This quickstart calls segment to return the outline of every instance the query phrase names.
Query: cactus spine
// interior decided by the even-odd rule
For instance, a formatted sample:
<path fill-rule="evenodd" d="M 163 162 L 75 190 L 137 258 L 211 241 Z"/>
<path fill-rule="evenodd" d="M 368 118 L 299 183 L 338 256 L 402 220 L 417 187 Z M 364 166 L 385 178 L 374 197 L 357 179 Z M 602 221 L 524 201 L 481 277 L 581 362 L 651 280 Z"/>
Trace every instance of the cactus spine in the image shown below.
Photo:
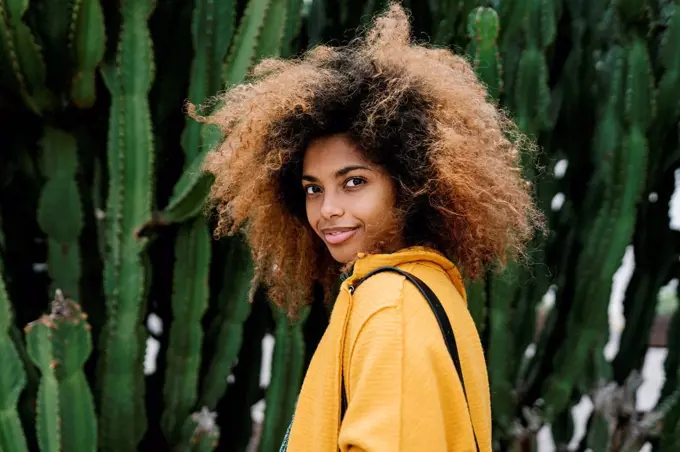
<path fill-rule="evenodd" d="M 81 261 L 79 241 L 83 223 L 83 213 L 77 184 L 75 178 L 78 166 L 76 139 L 71 135 L 59 129 L 47 127 L 42 142 L 43 156 L 42 154 L 43 172 L 47 179 L 38 203 L 37 220 L 42 230 L 48 237 L 48 268 L 54 290 L 58 287 L 69 297 L 79 299 L 79 287 L 81 272 Z"/>
<path fill-rule="evenodd" d="M 23 452 L 28 450 L 17 408 L 19 397 L 26 383 L 26 376 L 23 364 L 11 338 L 10 332 L 13 322 L 13 317 L 9 298 L 7 294 L 2 276 L 0 274 L 0 356 L 2 356 L 2 366 L 0 366 L 0 451 Z"/>
<path fill-rule="evenodd" d="M 104 286 L 107 304 L 107 321 L 102 336 L 103 355 L 100 362 L 102 379 L 101 394 L 101 448 L 105 451 L 134 450 L 146 429 L 144 401 L 143 359 L 146 334 L 141 319 L 145 309 L 145 292 L 147 281 L 147 271 L 143 255 L 145 242 L 136 237 L 136 231 L 150 216 L 152 198 L 154 150 L 148 99 L 148 95 L 154 75 L 152 44 L 147 23 L 155 4 L 151 0 L 125 0 L 120 3 L 122 22 L 115 62 L 109 62 L 103 72 L 104 79 L 111 96 L 108 145 L 109 185 L 107 212 L 107 231 L 109 250 L 105 262 Z"/>
<path fill-rule="evenodd" d="M 89 108 L 93 106 L 96 100 L 95 83 L 96 71 L 104 55 L 106 40 L 106 33 L 104 21 L 104 14 L 99 0 L 74 0 L 72 6 L 71 21 L 69 29 L 69 46 L 74 62 L 74 74 L 71 84 L 71 98 L 76 106 L 80 108 Z"/>

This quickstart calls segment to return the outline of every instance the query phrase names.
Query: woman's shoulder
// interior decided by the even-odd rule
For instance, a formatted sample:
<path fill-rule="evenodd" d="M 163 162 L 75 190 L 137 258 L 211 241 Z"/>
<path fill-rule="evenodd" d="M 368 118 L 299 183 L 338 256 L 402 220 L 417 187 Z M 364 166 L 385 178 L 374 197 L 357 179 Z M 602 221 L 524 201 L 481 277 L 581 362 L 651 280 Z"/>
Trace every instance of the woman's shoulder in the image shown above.
<path fill-rule="evenodd" d="M 405 276 L 397 272 L 385 271 L 371 275 L 360 283 L 353 291 L 350 316 L 350 329 L 357 329 L 378 312 L 392 309 L 394 315 L 400 315 L 405 302 L 411 303 L 423 297 L 417 288 L 407 281 Z M 461 295 L 445 270 L 433 263 L 425 261 L 400 264 L 395 267 L 418 278 L 428 286 L 440 297 L 448 299 L 455 298 L 462 300 Z"/>

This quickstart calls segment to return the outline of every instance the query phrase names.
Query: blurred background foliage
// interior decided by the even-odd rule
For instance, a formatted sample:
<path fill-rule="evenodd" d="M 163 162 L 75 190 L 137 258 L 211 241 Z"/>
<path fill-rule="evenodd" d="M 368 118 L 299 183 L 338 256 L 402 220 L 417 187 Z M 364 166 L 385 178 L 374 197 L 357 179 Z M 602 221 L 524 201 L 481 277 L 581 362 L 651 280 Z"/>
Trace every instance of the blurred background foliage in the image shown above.
<path fill-rule="evenodd" d="M 211 240 L 212 220 L 201 215 L 212 178 L 198 172 L 205 150 L 220 140 L 213 129 L 186 120 L 183 101 L 200 102 L 245 77 L 254 63 L 266 56 L 294 57 L 316 43 L 342 44 L 386 6 L 384 0 L 0 0 L 0 317 L 0 451 L 183 450 L 277 451 L 291 416 L 304 372 L 326 325 L 329 312 L 318 296 L 293 324 L 268 302 L 261 287 L 247 303 L 252 266 L 247 248 L 239 238 Z M 680 158 L 680 2 L 676 0 L 403 0 L 411 15 L 415 38 L 467 55 L 490 93 L 541 146 L 540 171 L 525 165 L 552 233 L 531 243 L 532 266 L 510 265 L 503 274 L 490 272 L 484 280 L 469 285 L 470 307 L 486 348 L 493 400 L 494 448 L 500 451 L 537 451 L 538 430 L 549 429 L 557 450 L 638 450 L 647 442 L 657 451 L 680 451 L 678 268 L 680 251 L 677 226 L 671 227 L 669 214 Z M 663 386 L 651 410 L 639 411 L 636 396 L 654 325 L 668 324 Z M 625 328 L 610 332 L 609 309 L 613 280 L 628 249 L 634 266 L 622 302 Z M 574 406 L 586 398 L 592 405 L 583 434 L 575 436 Z M 605 347 L 612 336 L 618 337 L 614 352 Z"/>

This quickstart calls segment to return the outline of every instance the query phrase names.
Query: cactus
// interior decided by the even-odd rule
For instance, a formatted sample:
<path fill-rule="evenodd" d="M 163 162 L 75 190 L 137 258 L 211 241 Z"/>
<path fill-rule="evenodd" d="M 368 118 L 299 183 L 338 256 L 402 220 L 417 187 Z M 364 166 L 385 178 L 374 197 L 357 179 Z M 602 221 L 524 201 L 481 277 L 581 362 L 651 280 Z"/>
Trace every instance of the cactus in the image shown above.
<path fill-rule="evenodd" d="M 61 291 L 57 291 L 52 307 L 51 321 L 55 328 L 51 331 L 52 337 L 54 356 L 57 362 L 56 371 L 56 377 L 59 384 L 59 401 L 61 425 L 62 451 L 97 451 L 97 424 L 94 406 L 94 401 L 84 371 L 84 366 L 92 351 L 92 343 L 90 333 L 91 328 L 86 320 L 87 316 L 82 311 L 80 306 L 72 300 L 64 297 Z"/>
<path fill-rule="evenodd" d="M 468 308 L 474 321 L 480 336 L 486 333 L 487 304 L 486 281 L 484 280 L 477 281 L 468 283 L 466 287 L 467 302 Z"/>
<path fill-rule="evenodd" d="M 38 394 L 38 437 L 41 450 L 97 451 L 96 419 L 93 399 L 83 369 L 92 349 L 89 324 L 85 321 L 86 315 L 81 311 L 80 306 L 71 299 L 65 298 L 61 290 L 57 289 L 50 314 L 42 317 L 25 328 L 29 354 L 41 372 L 42 376 Z"/>
<path fill-rule="evenodd" d="M 264 57 L 301 55 L 315 43 L 343 44 L 355 37 L 347 30 L 368 24 L 388 3 L 382 0 L 244 0 L 179 2 L 70 0 L 66 8 L 55 1 L 0 0 L 0 111 L 22 126 L 3 129 L 0 169 L 0 266 L 14 305 L 0 286 L 0 450 L 153 450 L 276 449 L 292 414 L 304 366 L 326 326 L 327 313 L 318 299 L 305 323 L 291 324 L 266 300 L 267 289 L 253 281 L 252 254 L 239 235 L 212 244 L 205 215 L 213 176 L 201 171 L 205 151 L 223 141 L 220 127 L 196 124 L 182 109 L 183 99 L 199 105 L 221 90 L 245 79 L 253 65 Z M 679 0 L 552 1 L 408 0 L 415 40 L 430 36 L 437 47 L 466 48 L 471 62 L 489 93 L 539 145 L 539 171 L 523 156 L 524 171 L 549 219 L 550 237 L 531 242 L 527 255 L 530 266 L 509 261 L 505 275 L 492 274 L 467 286 L 470 311 L 482 337 L 492 386 L 494 451 L 536 449 L 537 433 L 548 422 L 558 449 L 566 446 L 575 431 L 570 409 L 585 395 L 598 400 L 579 449 L 603 450 L 623 438 L 635 450 L 643 439 L 664 452 L 678 449 L 680 442 L 676 335 L 670 335 L 665 384 L 657 408 L 640 414 L 614 401 L 623 393 L 630 402 L 655 314 L 654 296 L 679 271 L 680 235 L 668 227 L 667 209 L 679 164 L 680 22 Z M 603 359 L 611 281 L 626 246 L 635 248 L 635 269 L 624 298 L 626 325 L 614 363 Z M 58 288 L 85 306 L 106 306 L 106 318 L 91 310 L 93 334 L 98 346 L 90 352 L 89 328 L 75 302 L 63 300 L 72 316 L 45 315 L 29 327 L 30 358 L 17 324 L 39 317 L 50 293 Z M 163 320 L 163 332 L 150 332 L 161 346 L 156 371 L 144 388 L 142 366 L 147 306 Z M 272 329 L 277 339 L 270 386 L 260 387 L 262 339 Z M 537 307 L 549 286 L 556 298 L 535 339 Z M 261 436 L 249 416 L 252 405 L 264 399 L 267 407 Z M 557 178 L 548 173 L 556 161 L 568 160 L 568 171 Z M 565 195 L 561 208 L 550 211 L 555 194 Z M 604 407 L 615 407 L 621 414 L 614 424 Z M 88 381 L 100 404 L 95 417 Z M 107 89 L 98 89 L 100 74 Z M 677 313 L 670 330 L 677 331 Z"/>
<path fill-rule="evenodd" d="M 310 311 L 306 307 L 299 316 L 292 324 L 286 312 L 272 306 L 276 322 L 275 341 L 272 363 L 272 373 L 266 399 L 266 410 L 260 448 L 264 452 L 278 450 L 285 435 L 286 429 L 291 421 L 302 380 L 305 348 L 301 329 Z"/>
<path fill-rule="evenodd" d="M 488 308 L 488 343 L 489 351 L 488 356 L 489 364 L 488 368 L 491 387 L 492 401 L 496 414 L 495 420 L 500 430 L 507 432 L 512 424 L 515 408 L 513 402 L 513 381 L 511 374 L 514 367 L 512 360 L 516 351 L 514 346 L 512 337 L 508 337 L 507 332 L 510 328 L 512 307 L 516 300 L 515 285 L 516 287 L 517 269 L 507 269 L 504 275 L 490 278 L 488 283 L 489 287 Z"/>
<path fill-rule="evenodd" d="M 157 212 L 147 226 L 156 225 L 165 225 L 182 222 L 198 215 L 203 209 L 208 197 L 214 178 L 212 174 L 206 172 L 202 172 L 201 167 L 206 153 L 201 153 L 195 157 L 182 174 L 175 186 L 173 194 L 168 204 L 164 210 Z"/>
<path fill-rule="evenodd" d="M 548 419 L 565 408 L 577 378 L 582 371 L 591 348 L 597 344 L 606 328 L 606 316 L 613 275 L 620 264 L 626 246 L 631 239 L 635 220 L 635 208 L 645 183 L 644 172 L 639 168 L 645 168 L 647 156 L 647 143 L 641 125 L 633 123 L 615 151 L 611 165 L 611 184 L 606 187 L 602 206 L 594 221 L 578 264 L 578 279 L 575 295 L 576 305 L 572 307 L 567 324 L 568 337 L 563 347 L 555 356 L 555 373 L 546 383 L 544 397 Z M 649 82 L 646 78 L 639 79 L 643 71 L 632 71 L 626 81 L 626 91 L 642 86 L 643 91 Z M 628 50 L 628 67 L 635 65 L 640 54 L 633 44 Z M 599 309 L 592 313 L 592 303 L 599 303 Z M 601 164 L 606 167 L 610 165 L 605 159 Z M 591 268 L 598 269 L 594 276 Z M 651 100 L 642 96 L 649 104 Z M 636 107 L 644 109 L 644 104 Z"/>
<path fill-rule="evenodd" d="M 200 354 L 203 334 L 201 326 L 201 319 L 207 307 L 208 295 L 208 281 L 210 266 L 210 234 L 204 218 L 196 218 L 180 227 L 176 241 L 176 262 L 174 270 L 172 306 L 173 321 L 170 326 L 170 338 L 166 358 L 164 389 L 165 407 L 162 419 L 163 430 L 167 438 L 174 442 L 176 432 L 195 404 L 198 396 L 198 374 L 200 367 Z"/>
<path fill-rule="evenodd" d="M 9 334 L 13 319 L 12 310 L 3 279 L 0 274 L 0 353 L 3 363 L 0 367 L 0 450 L 4 451 L 21 452 L 28 451 L 17 408 L 19 397 L 26 383 L 26 374 L 18 352 Z"/>
<path fill-rule="evenodd" d="M 69 28 L 69 46 L 74 62 L 74 74 L 71 84 L 71 99 L 78 108 L 91 108 L 96 101 L 95 82 L 96 71 L 104 56 L 106 40 L 106 33 L 104 21 L 104 14 L 99 0 L 75 0 L 72 5 L 71 20 Z"/>
<path fill-rule="evenodd" d="M 494 99 L 498 99 L 502 88 L 502 65 L 498 50 L 497 42 L 499 35 L 499 21 L 497 13 L 494 9 L 485 7 L 477 7 L 468 15 L 468 34 L 470 37 L 470 41 L 467 52 L 469 55 L 473 56 L 475 69 L 482 82 L 486 85 L 490 97 Z"/>
<path fill-rule="evenodd" d="M 228 85 L 241 82 L 252 66 L 263 56 L 278 56 L 280 52 L 286 23 L 286 12 L 287 0 L 249 0 L 235 36 L 224 70 L 224 79 Z"/>
<path fill-rule="evenodd" d="M 212 322 L 210 330 L 216 332 L 216 348 L 202 383 L 202 393 L 200 399 L 200 404 L 214 410 L 227 387 L 227 380 L 240 350 L 243 338 L 243 325 L 251 311 L 250 296 L 250 283 L 254 274 L 254 269 L 249 250 L 240 237 L 233 237 L 227 245 L 227 254 L 222 288 L 219 294 L 219 314 Z"/>
<path fill-rule="evenodd" d="M 304 5 L 304 0 L 288 0 L 285 30 L 284 29 L 283 45 L 281 51 L 281 56 L 285 58 L 291 57 L 296 53 L 292 46 L 292 42 L 299 33 L 300 31 L 302 20 L 302 9 Z"/>
<path fill-rule="evenodd" d="M 81 261 L 79 239 L 83 224 L 83 213 L 77 184 L 75 179 L 78 167 L 76 140 L 73 136 L 59 129 L 48 127 L 42 140 L 43 155 L 42 160 L 43 172 L 47 179 L 38 203 L 37 220 L 42 230 L 48 237 L 48 268 L 52 283 L 52 289 L 60 288 L 69 297 L 80 299 L 79 286 L 81 274 Z"/>
<path fill-rule="evenodd" d="M 236 4 L 231 1 L 199 0 L 194 8 L 192 24 L 192 40 L 195 53 L 191 68 L 189 90 L 189 101 L 196 103 L 203 102 L 208 96 L 212 95 L 222 88 L 222 69 L 233 33 Z M 209 148 L 213 143 L 204 144 L 200 136 L 201 124 L 189 119 L 182 137 L 182 146 L 189 162 L 194 159 L 204 147 Z"/>
<path fill-rule="evenodd" d="M 53 343 L 53 335 L 52 331 L 56 328 L 50 316 L 44 314 L 40 319 L 28 325 L 25 329 L 28 353 L 35 364 L 40 370 L 41 374 L 37 400 L 37 437 L 41 452 L 61 451 L 61 428 L 59 388 L 55 373 L 55 369 L 58 363 L 55 357 Z"/>
<path fill-rule="evenodd" d="M 107 305 L 107 322 L 102 337 L 103 356 L 101 362 L 101 446 L 104 451 L 136 448 L 146 428 L 142 363 L 145 340 L 144 328 L 141 322 L 145 307 L 145 295 L 147 272 L 143 256 L 144 240 L 138 240 L 134 232 L 150 216 L 154 149 L 147 95 L 154 77 L 153 47 L 146 23 L 154 7 L 152 0 L 126 0 L 120 3 L 122 21 L 115 63 L 109 62 L 102 74 L 112 99 L 110 113 L 108 149 L 109 163 L 109 192 L 107 210 L 107 235 L 110 249 L 105 262 L 105 289 Z"/>
<path fill-rule="evenodd" d="M 182 429 L 183 439 L 177 452 L 209 452 L 215 450 L 220 436 L 220 431 L 215 422 L 216 413 L 210 412 L 207 408 L 203 407 L 200 412 L 192 413 L 185 422 Z"/>
<path fill-rule="evenodd" d="M 165 408 L 162 418 L 162 425 L 165 437 L 173 443 L 178 440 L 179 428 L 195 404 L 198 396 L 198 374 L 200 367 L 200 353 L 203 336 L 201 320 L 207 307 L 209 294 L 208 285 L 211 252 L 210 245 L 210 234 L 206 221 L 202 218 L 194 218 L 181 225 L 176 239 L 174 277 L 174 291 L 172 301 L 173 319 L 166 358 L 167 362 L 164 388 Z M 235 5 L 230 2 L 201 1 L 197 4 L 193 12 L 192 33 L 195 54 L 191 70 L 189 92 L 191 102 L 201 102 L 221 87 L 221 70 L 232 34 Z M 213 133 L 205 143 L 200 135 L 201 126 L 194 121 L 188 122 L 182 137 L 182 146 L 186 156 L 191 162 L 186 174 L 176 185 L 176 194 L 185 192 L 185 184 L 189 184 L 188 196 L 181 205 L 186 206 L 194 199 L 193 207 L 188 210 L 195 215 L 203 205 L 213 179 L 213 175 L 197 174 L 203 159 L 202 147 L 213 147 L 216 143 Z M 175 209 L 178 204 L 171 200 L 170 210 Z M 184 221 L 188 215 L 180 215 Z M 194 184 L 187 182 L 190 177 Z"/>
<path fill-rule="evenodd" d="M 46 79 L 46 70 L 41 50 L 31 29 L 24 23 L 23 18 L 29 5 L 28 0 L 2 0 L 0 4 L 0 51 L 8 61 L 11 80 L 5 82 L 10 84 L 10 88 L 18 90 L 24 102 L 35 114 L 41 114 L 46 110 L 52 108 L 55 101 L 54 97 L 45 85 Z"/>

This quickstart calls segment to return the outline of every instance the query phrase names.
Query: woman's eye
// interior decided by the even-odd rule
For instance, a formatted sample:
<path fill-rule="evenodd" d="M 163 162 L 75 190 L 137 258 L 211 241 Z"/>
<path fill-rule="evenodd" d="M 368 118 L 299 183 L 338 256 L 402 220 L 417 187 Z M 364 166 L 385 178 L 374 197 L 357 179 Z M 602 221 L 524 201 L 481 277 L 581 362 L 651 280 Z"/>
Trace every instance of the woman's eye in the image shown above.
<path fill-rule="evenodd" d="M 346 186 L 352 188 L 362 184 L 365 183 L 365 180 L 361 178 L 355 177 L 356 178 L 351 178 L 347 181 Z"/>
<path fill-rule="evenodd" d="M 318 193 L 320 191 L 318 187 L 311 185 L 307 185 L 309 186 L 304 187 L 305 193 L 309 195 Z"/>

